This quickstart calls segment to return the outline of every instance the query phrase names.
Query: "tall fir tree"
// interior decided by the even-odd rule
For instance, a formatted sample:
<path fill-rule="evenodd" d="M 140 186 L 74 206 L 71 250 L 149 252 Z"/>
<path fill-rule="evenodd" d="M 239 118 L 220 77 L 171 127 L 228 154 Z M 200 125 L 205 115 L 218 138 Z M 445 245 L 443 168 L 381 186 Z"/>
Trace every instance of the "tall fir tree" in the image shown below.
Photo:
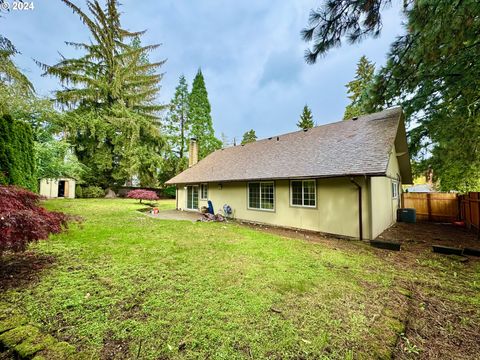
<path fill-rule="evenodd" d="M 357 65 L 355 78 L 346 85 L 348 97 L 352 102 L 346 107 L 343 119 L 348 120 L 366 113 L 366 109 L 368 102 L 368 90 L 373 84 L 374 80 L 375 64 L 369 61 L 366 56 L 362 56 Z"/>
<path fill-rule="evenodd" d="M 26 94 L 32 94 L 34 89 L 32 83 L 28 79 L 18 68 L 13 61 L 13 58 L 18 52 L 16 48 L 11 41 L 4 36 L 0 35 L 0 86 L 12 85 L 16 85 L 16 88 L 20 90 Z"/>
<path fill-rule="evenodd" d="M 222 144 L 222 148 L 225 148 L 229 146 L 230 145 L 230 141 L 228 137 L 225 133 L 222 132 L 220 136 L 220 140 Z"/>
<path fill-rule="evenodd" d="M 255 131 L 252 129 L 243 134 L 243 138 L 241 142 L 242 145 L 244 145 L 248 143 L 254 142 L 258 139 L 257 138 Z"/>
<path fill-rule="evenodd" d="M 215 137 L 211 115 L 211 107 L 210 105 L 203 75 L 200 69 L 199 69 L 194 79 L 191 92 L 189 96 L 189 113 L 190 133 L 191 137 L 195 137 L 197 139 L 199 146 L 199 159 L 202 159 L 212 152 L 221 148 L 222 144 L 220 140 Z"/>
<path fill-rule="evenodd" d="M 305 105 L 301 114 L 300 119 L 297 123 L 297 127 L 301 129 L 309 129 L 314 127 L 313 115 L 308 105 Z"/>
<path fill-rule="evenodd" d="M 187 80 L 184 75 L 181 75 L 173 97 L 169 105 L 169 110 L 163 124 L 164 133 L 166 137 L 168 148 L 166 149 L 167 153 L 167 157 L 170 157 L 174 163 L 174 175 L 179 172 L 185 169 L 188 163 L 187 156 L 188 139 L 190 127 L 189 118 L 189 96 Z"/>
<path fill-rule="evenodd" d="M 148 53 L 160 45 L 141 46 L 139 38 L 145 31 L 131 32 L 121 28 L 120 14 L 117 0 L 106 0 L 106 7 L 102 7 L 98 0 L 86 1 L 90 16 L 69 0 L 61 0 L 77 14 L 88 29 L 92 39 L 90 43 L 66 43 L 85 53 L 78 58 L 64 58 L 58 63 L 52 66 L 40 63 L 46 74 L 56 77 L 60 80 L 63 89 L 56 91 L 56 101 L 69 109 L 63 125 L 80 161 L 92 170 L 86 178 L 86 182 L 103 186 L 122 185 L 135 177 L 139 178 L 141 185 L 148 186 L 155 185 L 161 161 L 160 151 L 164 143 L 159 131 L 158 112 L 164 108 L 157 104 L 156 100 L 162 75 L 155 72 L 163 65 L 164 61 L 152 63 L 148 61 Z"/>

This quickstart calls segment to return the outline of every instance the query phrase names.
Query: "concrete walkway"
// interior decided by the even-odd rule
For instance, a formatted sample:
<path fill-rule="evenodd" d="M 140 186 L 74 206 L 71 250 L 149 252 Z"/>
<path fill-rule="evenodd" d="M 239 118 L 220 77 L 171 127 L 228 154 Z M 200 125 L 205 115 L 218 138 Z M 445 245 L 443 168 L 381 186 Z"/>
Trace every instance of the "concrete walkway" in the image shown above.
<path fill-rule="evenodd" d="M 172 210 L 162 210 L 157 214 L 146 214 L 149 216 L 155 218 L 169 220 L 188 220 L 194 222 L 200 219 L 201 218 L 201 214 L 197 212 L 184 211 Z"/>

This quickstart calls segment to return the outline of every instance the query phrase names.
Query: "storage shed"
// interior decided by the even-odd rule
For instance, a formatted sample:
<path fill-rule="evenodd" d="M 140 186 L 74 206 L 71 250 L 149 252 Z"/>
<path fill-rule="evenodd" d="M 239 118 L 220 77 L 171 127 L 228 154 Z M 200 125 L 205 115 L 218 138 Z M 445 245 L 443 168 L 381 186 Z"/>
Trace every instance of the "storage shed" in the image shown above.
<path fill-rule="evenodd" d="M 40 195 L 44 196 L 48 198 L 75 198 L 75 187 L 76 183 L 75 179 L 69 178 L 58 178 L 56 179 L 41 179 L 40 184 Z"/>

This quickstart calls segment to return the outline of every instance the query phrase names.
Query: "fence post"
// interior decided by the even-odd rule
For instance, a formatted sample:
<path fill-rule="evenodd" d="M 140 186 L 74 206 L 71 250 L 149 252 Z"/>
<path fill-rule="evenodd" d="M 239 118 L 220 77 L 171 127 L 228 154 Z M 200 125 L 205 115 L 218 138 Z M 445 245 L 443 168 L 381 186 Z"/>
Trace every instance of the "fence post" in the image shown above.
<path fill-rule="evenodd" d="M 472 203 L 472 193 L 469 193 L 468 196 L 469 214 L 469 224 L 468 229 L 471 229 L 473 222 L 474 224 L 473 220 Z"/>
<path fill-rule="evenodd" d="M 477 240 L 480 240 L 480 192 L 478 192 L 476 193 L 477 201 L 477 213 L 478 217 L 477 230 Z"/>
<path fill-rule="evenodd" d="M 427 193 L 427 206 L 428 220 L 429 222 L 432 221 L 432 213 L 431 198 L 431 194 L 429 193 Z"/>

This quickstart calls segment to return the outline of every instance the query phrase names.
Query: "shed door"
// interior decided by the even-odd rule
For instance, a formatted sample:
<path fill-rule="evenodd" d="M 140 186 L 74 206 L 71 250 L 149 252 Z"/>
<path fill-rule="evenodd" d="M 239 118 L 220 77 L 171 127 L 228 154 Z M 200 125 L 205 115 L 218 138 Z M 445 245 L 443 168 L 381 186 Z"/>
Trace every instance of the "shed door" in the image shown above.
<path fill-rule="evenodd" d="M 69 197 L 69 181 L 65 181 L 64 190 L 64 197 L 67 198 Z"/>
<path fill-rule="evenodd" d="M 58 186 L 58 197 L 64 197 L 65 195 L 65 181 L 61 180 L 63 181 L 59 181 Z"/>
<path fill-rule="evenodd" d="M 198 186 L 187 186 L 187 203 L 186 205 L 187 209 L 194 210 L 198 210 L 198 199 L 199 193 Z"/>

